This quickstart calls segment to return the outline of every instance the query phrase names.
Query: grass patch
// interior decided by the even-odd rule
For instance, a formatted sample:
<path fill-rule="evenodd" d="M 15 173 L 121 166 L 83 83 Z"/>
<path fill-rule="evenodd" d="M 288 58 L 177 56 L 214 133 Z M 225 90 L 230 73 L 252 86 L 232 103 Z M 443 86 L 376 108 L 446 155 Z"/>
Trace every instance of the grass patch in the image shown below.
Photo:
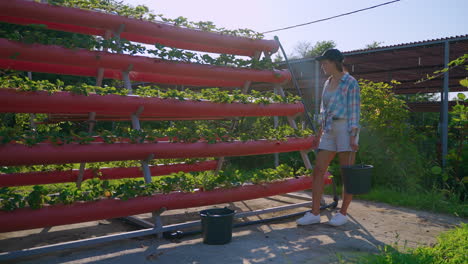
<path fill-rule="evenodd" d="M 377 186 L 379 187 L 373 187 L 370 193 L 362 195 L 356 195 L 355 198 L 358 199 L 373 201 L 386 203 L 392 205 L 433 212 L 454 215 L 460 217 L 468 217 L 468 204 L 459 200 L 456 194 L 445 191 L 435 189 L 431 190 L 421 190 L 412 192 L 406 191 L 399 191 L 393 190 L 387 187 Z M 325 188 L 325 194 L 333 194 L 332 189 L 330 185 Z M 340 195 L 342 190 L 342 186 L 338 186 L 337 191 Z"/>
<path fill-rule="evenodd" d="M 341 260 L 340 263 L 381 264 L 430 264 L 463 264 L 468 263 L 468 224 L 462 224 L 461 226 L 441 234 L 437 238 L 438 241 L 435 246 L 431 247 L 426 246 L 413 249 L 408 249 L 404 248 L 400 250 L 397 245 L 393 246 L 385 246 L 380 254 L 363 256 L 353 260 L 347 261 Z"/>

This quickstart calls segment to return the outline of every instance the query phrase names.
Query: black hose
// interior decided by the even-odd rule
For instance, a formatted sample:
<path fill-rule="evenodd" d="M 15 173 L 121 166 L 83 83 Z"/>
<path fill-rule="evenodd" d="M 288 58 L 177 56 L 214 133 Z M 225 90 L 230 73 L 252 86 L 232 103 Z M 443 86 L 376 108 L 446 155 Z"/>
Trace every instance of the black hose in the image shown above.
<path fill-rule="evenodd" d="M 306 212 L 310 211 L 309 209 L 308 211 L 295 213 L 279 216 L 263 219 L 233 224 L 233 228 L 242 227 L 257 224 L 267 223 L 268 222 L 281 220 L 302 215 Z M 168 231 L 163 233 L 163 237 L 167 239 L 179 239 L 188 236 L 195 235 L 203 232 L 200 228 L 199 230 L 196 230 L 184 232 L 179 230 L 177 231 Z M 338 203 L 339 202 L 335 201 L 327 205 L 321 206 L 320 209 L 321 210 L 329 208 L 336 208 Z"/>

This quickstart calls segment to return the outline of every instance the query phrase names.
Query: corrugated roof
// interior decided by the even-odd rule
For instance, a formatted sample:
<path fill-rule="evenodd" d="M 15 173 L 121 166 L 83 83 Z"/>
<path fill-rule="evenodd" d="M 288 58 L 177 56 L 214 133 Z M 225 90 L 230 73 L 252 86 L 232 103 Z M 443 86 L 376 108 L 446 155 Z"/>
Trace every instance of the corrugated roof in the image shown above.
<path fill-rule="evenodd" d="M 423 45 L 428 44 L 426 45 L 438 44 L 439 42 L 452 41 L 463 40 L 468 38 L 468 34 L 454 36 L 442 38 L 425 40 L 406 43 L 377 47 L 378 48 L 361 49 L 342 52 L 345 54 L 360 52 L 377 51 L 384 49 L 399 47 L 413 46 L 416 45 Z"/>
<path fill-rule="evenodd" d="M 446 41 L 452 42 L 468 40 L 468 34 L 463 35 L 447 37 L 443 38 L 426 40 L 418 41 L 414 42 L 391 45 L 368 49 L 362 49 L 347 51 L 343 51 L 344 56 L 354 55 L 362 53 L 367 53 L 365 54 L 371 53 L 389 50 L 394 50 L 399 49 L 410 48 L 416 46 L 422 46 L 435 45 L 443 43 Z M 288 60 L 292 63 L 300 63 L 310 61 L 315 61 L 315 57 L 304 57 L 304 58 Z M 280 65 L 285 64 L 285 61 L 279 63 Z"/>
<path fill-rule="evenodd" d="M 400 44 L 370 49 L 366 49 L 344 52 L 346 70 L 357 79 L 363 79 L 378 82 L 389 82 L 394 79 L 402 84 L 394 85 L 394 92 L 398 94 L 441 93 L 443 86 L 443 76 L 423 82 L 418 81 L 433 75 L 435 71 L 443 69 L 445 65 L 445 43 L 449 43 L 449 62 L 468 53 L 468 35 L 462 35 Z M 325 78 L 314 58 L 305 58 L 290 61 L 295 75 L 306 99 L 310 102 L 314 101 L 316 85 L 319 97 Z M 457 67 L 450 70 L 448 83 L 450 92 L 468 91 L 468 89 L 459 84 L 460 80 L 468 77 L 467 72 L 464 67 Z M 295 93 L 292 83 L 284 85 L 285 90 Z M 272 89 L 260 84 L 255 84 L 253 89 Z M 428 107 L 420 105 L 413 105 L 428 110 L 437 109 L 433 106 Z M 284 63 L 279 67 L 286 68 Z"/>

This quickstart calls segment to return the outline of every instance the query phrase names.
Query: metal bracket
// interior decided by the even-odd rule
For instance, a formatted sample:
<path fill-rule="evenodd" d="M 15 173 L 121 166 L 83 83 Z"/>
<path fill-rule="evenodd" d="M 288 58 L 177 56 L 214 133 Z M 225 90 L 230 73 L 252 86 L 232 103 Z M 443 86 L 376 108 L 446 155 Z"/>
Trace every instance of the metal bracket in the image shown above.
<path fill-rule="evenodd" d="M 154 229 L 161 229 L 163 228 L 163 224 L 161 216 L 161 214 L 167 210 L 167 208 L 163 207 L 158 210 L 153 212 L 152 214 L 154 221 Z M 162 232 L 156 232 L 157 238 L 162 238 Z"/>
<path fill-rule="evenodd" d="M 125 27 L 125 24 L 120 24 L 118 29 L 115 31 L 113 31 L 114 36 L 118 38 L 119 43 L 120 45 L 120 34 L 124 31 Z"/>
<path fill-rule="evenodd" d="M 149 166 L 149 162 L 153 159 L 154 159 L 155 155 L 154 154 L 150 154 L 146 159 L 141 161 L 143 173 L 144 178 L 146 183 L 150 183 L 152 181 L 151 174 Z"/>

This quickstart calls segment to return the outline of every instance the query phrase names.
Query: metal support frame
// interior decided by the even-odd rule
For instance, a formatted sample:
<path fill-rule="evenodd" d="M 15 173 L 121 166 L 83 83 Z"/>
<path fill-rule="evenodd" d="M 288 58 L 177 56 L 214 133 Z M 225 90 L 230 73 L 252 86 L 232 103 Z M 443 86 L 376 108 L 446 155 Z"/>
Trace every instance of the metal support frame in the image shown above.
<path fill-rule="evenodd" d="M 98 68 L 98 71 L 96 81 L 96 86 L 102 86 L 102 82 L 104 77 L 104 68 Z M 106 30 L 106 31 L 103 37 L 104 37 L 105 40 L 108 40 L 111 36 L 112 32 L 108 30 Z M 104 47 L 103 51 L 106 52 L 108 51 L 108 47 Z"/>
<path fill-rule="evenodd" d="M 317 117 L 320 111 L 320 95 L 319 91 L 320 83 L 320 65 L 319 61 L 315 60 L 315 78 L 314 101 L 314 119 L 315 123 L 317 121 Z"/>
<path fill-rule="evenodd" d="M 132 67 L 132 65 L 131 64 L 127 70 L 122 72 L 122 76 L 124 81 L 124 85 L 125 87 L 128 91 L 128 95 L 132 95 L 133 94 L 133 90 L 131 84 L 130 78 L 129 77 L 129 73 Z"/>
<path fill-rule="evenodd" d="M 154 154 L 150 154 L 146 159 L 141 161 L 143 173 L 145 181 L 145 183 L 150 183 L 152 180 L 151 174 L 149 166 L 149 162 L 153 159 L 154 159 Z"/>
<path fill-rule="evenodd" d="M 449 71 L 444 72 L 443 87 L 443 92 L 441 93 L 442 107 L 442 118 L 441 123 L 442 127 L 441 131 L 442 155 L 442 166 L 445 171 L 446 165 L 446 159 L 448 152 L 448 105 L 449 97 L 448 99 L 449 93 Z M 445 41 L 444 48 L 444 68 L 448 68 L 449 61 L 450 43 L 447 41 Z"/>
<path fill-rule="evenodd" d="M 219 157 L 217 167 L 214 173 L 215 177 L 216 176 L 218 175 L 220 170 L 221 170 L 225 160 L 225 159 L 224 155 L 223 157 Z M 245 94 L 247 93 L 250 88 L 252 81 L 248 81 L 245 81 L 243 86 L 242 89 L 242 93 Z M 235 130 L 239 122 L 237 119 L 233 121 L 233 122 L 230 129 L 231 131 Z M 263 52 L 258 51 L 257 50 L 252 58 L 253 59 L 259 59 L 262 53 Z"/>
<path fill-rule="evenodd" d="M 35 113 L 31 113 L 30 115 L 29 113 L 30 121 L 30 126 L 31 130 L 35 130 L 37 127 L 35 120 L 36 116 L 36 114 Z M 32 80 L 32 72 L 27 72 L 27 75 L 28 79 Z"/>
<path fill-rule="evenodd" d="M 302 150 L 301 152 L 300 150 L 301 157 L 303 160 L 304 164 L 307 169 L 313 169 L 313 167 L 307 154 L 308 152 L 304 150 Z M 290 126 L 295 129 L 299 129 L 298 128 L 293 116 L 287 116 L 287 119 Z M 281 85 L 275 84 L 275 89 L 277 89 L 280 95 L 284 97 L 285 97 L 285 94 L 283 89 Z"/>
<path fill-rule="evenodd" d="M 10 252 L 0 253 L 0 260 L 3 260 L 40 254 L 61 250 L 76 248 L 82 246 L 87 246 L 107 242 L 155 234 L 159 236 L 164 232 L 200 225 L 200 221 L 195 221 L 179 224 L 163 226 L 160 215 L 167 209 L 162 207 L 161 209 L 152 213 L 154 218 L 154 225 L 144 220 L 133 217 L 126 217 L 124 218 L 147 228 L 140 230 L 93 238 L 78 240 L 50 245 Z M 237 213 L 234 217 L 241 218 L 251 216 L 303 207 L 310 207 L 312 202 L 305 202 L 288 205 L 241 213 Z M 143 170 L 146 182 L 151 182 L 151 177 L 148 164 L 149 161 L 154 158 L 154 154 L 150 154 L 146 159 L 142 161 Z M 134 129 L 141 129 L 139 116 L 144 109 L 142 105 L 136 112 L 132 114 L 132 125 Z M 131 64 L 129 69 L 123 73 L 123 76 L 126 88 L 129 89 L 129 94 L 132 93 L 130 80 L 127 73 L 131 70 Z M 307 154 L 307 151 L 301 151 L 302 158 L 307 169 L 313 169 Z M 251 85 L 251 81 L 246 81 L 242 89 L 242 93 L 247 93 Z M 298 129 L 293 116 L 288 116 L 288 122 L 293 128 Z M 119 45 L 120 34 L 126 25 L 121 25 L 118 31 L 113 33 L 117 36 Z M 284 96 L 283 88 L 279 85 L 274 86 L 275 91 Z M 221 157 L 218 163 L 217 172 L 221 167 L 225 157 Z M 337 201 L 320 208 L 336 207 Z M 231 129 L 235 129 L 239 121 L 235 120 L 232 125 Z M 260 58 L 262 52 L 256 52 L 254 58 Z M 91 132 L 94 122 L 89 124 Z M 303 214 L 301 213 L 296 213 L 292 215 Z M 265 54 L 265 56 L 270 56 L 270 54 Z M 95 112 L 93 118 L 95 118 Z"/>
<path fill-rule="evenodd" d="M 154 154 L 150 154 L 146 159 L 141 161 L 143 174 L 145 179 L 145 183 L 149 183 L 152 181 L 151 174 L 149 167 L 149 163 L 153 158 L 154 160 Z M 135 130 L 141 130 L 141 127 L 139 117 L 143 111 L 145 106 L 141 106 L 131 115 L 132 127 Z"/>
<path fill-rule="evenodd" d="M 153 218 L 156 224 L 154 225 L 148 222 L 132 216 L 128 216 L 123 218 L 125 220 L 133 223 L 144 228 L 162 225 L 162 221 L 160 217 L 161 212 L 152 212 Z M 144 179 L 146 183 L 150 183 L 152 181 L 151 172 L 149 166 L 149 162 L 155 157 L 154 154 L 150 154 L 147 158 L 141 161 L 141 165 Z M 122 76 L 124 83 L 124 88 L 128 90 L 128 95 L 132 95 L 133 91 L 129 74 L 133 67 L 131 63 L 126 70 L 122 72 Z M 136 130 L 141 130 L 141 126 L 139 118 L 145 107 L 141 106 L 131 115 L 132 128 Z M 113 33 L 117 40 L 117 45 L 120 46 L 120 34 L 125 30 L 125 24 L 121 24 L 118 30 Z M 123 53 L 120 49 L 117 53 L 121 54 Z"/>
<path fill-rule="evenodd" d="M 165 207 L 162 208 L 152 213 L 152 215 L 154 223 L 154 229 L 161 229 L 163 228 L 163 224 L 161 216 L 161 214 L 167 210 Z M 162 233 L 164 232 L 157 232 L 156 234 L 157 238 L 162 238 Z"/>
<path fill-rule="evenodd" d="M 83 246 L 87 246 L 124 239 L 139 237 L 144 236 L 161 234 L 167 231 L 172 231 L 191 227 L 200 226 L 201 220 L 164 226 L 152 227 L 140 230 L 92 238 L 79 240 L 32 248 L 16 251 L 0 253 L 0 260 L 5 260 L 47 253 L 62 250 L 77 248 Z M 247 212 L 236 213 L 234 217 L 240 218 L 287 210 L 303 207 L 310 207 L 312 202 L 303 202 L 301 203 L 293 204 L 270 208 Z M 141 225 L 148 225 L 148 222 L 144 220 L 138 219 Z M 334 205 L 332 202 L 329 207 Z M 327 208 L 325 205 L 322 209 Z M 295 214 L 303 214 L 301 212 Z M 130 220 L 127 217 L 126 220 Z"/>
<path fill-rule="evenodd" d="M 128 94 L 131 95 L 133 94 L 133 90 L 131 84 L 130 78 L 129 77 L 129 73 L 133 67 L 134 66 L 130 64 L 126 71 L 122 71 L 122 76 L 124 83 L 124 88 L 128 90 Z M 114 32 L 114 36 L 116 37 L 117 42 L 117 46 L 120 46 L 120 34 L 124 31 L 125 27 L 125 24 L 121 24 L 118 30 Z M 120 54 L 124 53 L 120 50 L 117 52 Z"/>
<path fill-rule="evenodd" d="M 279 153 L 274 153 L 274 166 L 277 167 L 279 166 Z M 273 118 L 274 124 L 274 128 L 277 129 L 279 125 L 279 118 L 278 116 L 274 116 Z M 274 88 L 274 94 L 278 95 L 279 93 L 278 89 L 275 86 Z"/>
<path fill-rule="evenodd" d="M 132 128 L 136 130 L 140 130 L 141 128 L 139 118 L 140 114 L 143 112 L 144 108 L 144 106 L 140 106 L 131 116 L 132 126 Z"/>

